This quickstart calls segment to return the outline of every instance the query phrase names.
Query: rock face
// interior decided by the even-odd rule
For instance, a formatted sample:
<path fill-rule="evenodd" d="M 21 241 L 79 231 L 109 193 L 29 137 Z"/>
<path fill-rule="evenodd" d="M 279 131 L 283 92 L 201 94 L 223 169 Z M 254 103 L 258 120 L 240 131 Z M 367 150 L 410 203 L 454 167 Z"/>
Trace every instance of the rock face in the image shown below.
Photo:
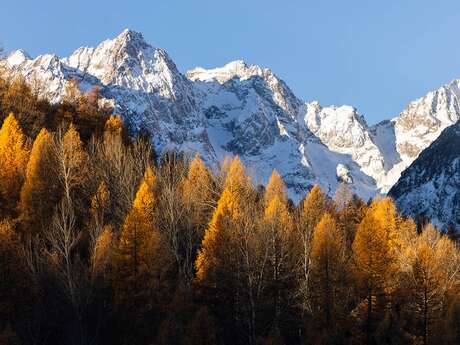
<path fill-rule="evenodd" d="M 146 128 L 151 132 L 156 150 L 161 151 L 173 149 L 192 153 L 199 152 L 209 165 L 215 165 L 226 155 L 239 155 L 252 171 L 256 182 L 265 183 L 273 168 L 277 169 L 288 185 L 290 196 L 297 202 L 315 183 L 332 195 L 340 183 L 347 183 L 352 191 L 366 199 L 380 192 L 386 193 L 398 179 L 402 171 L 448 126 L 456 122 L 460 115 L 457 98 L 459 91 L 456 81 L 412 103 L 396 118 L 370 127 L 354 108 L 349 106 L 323 107 L 316 102 L 306 103 L 295 96 L 288 86 L 269 69 L 247 64 L 243 61 L 234 61 L 221 68 L 211 69 L 196 68 L 182 75 L 164 50 L 150 46 L 139 33 L 126 29 L 115 39 L 105 41 L 95 48 L 80 47 L 69 57 L 61 59 L 54 55 L 45 55 L 32 59 L 24 51 L 16 51 L 0 62 L 13 75 L 22 75 L 44 97 L 56 103 L 66 96 L 67 84 L 72 80 L 78 80 L 82 92 L 99 85 L 104 100 L 113 106 L 114 112 L 122 114 L 134 129 Z"/>
<path fill-rule="evenodd" d="M 415 218 L 420 216 L 425 217 L 438 226 L 445 229 L 451 225 L 460 230 L 460 122 L 442 131 L 441 135 L 427 148 L 419 156 L 402 174 L 400 179 L 389 192 L 403 212 Z"/>

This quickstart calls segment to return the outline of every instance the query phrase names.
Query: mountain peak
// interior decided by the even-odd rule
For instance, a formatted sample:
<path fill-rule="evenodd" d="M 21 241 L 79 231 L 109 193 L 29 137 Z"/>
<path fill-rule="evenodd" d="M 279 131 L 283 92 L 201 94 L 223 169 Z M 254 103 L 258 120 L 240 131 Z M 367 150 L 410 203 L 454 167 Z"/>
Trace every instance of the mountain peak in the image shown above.
<path fill-rule="evenodd" d="M 31 59 L 27 52 L 21 49 L 17 50 L 16 50 L 10 53 L 6 59 L 9 65 L 12 66 L 16 66 L 21 64 L 26 61 Z"/>
<path fill-rule="evenodd" d="M 147 45 L 147 44 L 142 34 L 142 33 L 129 29 L 124 29 L 115 39 L 115 41 L 119 42 L 128 43 L 139 43 Z"/>
<path fill-rule="evenodd" d="M 125 29 L 114 39 L 103 42 L 101 45 L 106 45 L 111 46 L 113 51 L 124 51 L 130 56 L 134 57 L 138 55 L 140 51 L 147 50 L 154 50 L 154 48 L 146 42 L 142 34 L 142 33 L 129 29 Z"/>
<path fill-rule="evenodd" d="M 270 71 L 267 69 L 263 69 L 257 65 L 249 65 L 243 60 L 240 59 L 229 62 L 222 67 L 211 69 L 207 69 L 200 67 L 194 69 L 187 72 L 187 77 L 193 81 L 197 80 L 202 81 L 210 81 L 215 80 L 220 83 L 224 83 L 234 78 L 242 80 L 248 79 L 254 76 L 258 76 L 262 77 L 266 71 Z"/>

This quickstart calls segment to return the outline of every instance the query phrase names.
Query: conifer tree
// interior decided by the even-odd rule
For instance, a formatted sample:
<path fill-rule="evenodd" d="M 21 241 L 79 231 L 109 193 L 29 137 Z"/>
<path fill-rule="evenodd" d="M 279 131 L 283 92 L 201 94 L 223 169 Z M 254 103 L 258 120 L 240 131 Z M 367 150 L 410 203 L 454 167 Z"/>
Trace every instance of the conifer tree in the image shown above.
<path fill-rule="evenodd" d="M 245 203 L 249 201 L 251 190 L 251 183 L 239 158 L 235 157 L 231 164 L 225 182 L 225 188 L 219 200 L 217 207 L 207 228 L 201 245 L 201 249 L 199 253 L 195 264 L 197 271 L 196 277 L 200 282 L 210 277 L 211 281 L 215 278 L 215 272 L 223 269 L 228 258 L 231 257 L 231 236 L 236 234 L 235 229 L 244 216 Z"/>
<path fill-rule="evenodd" d="M 371 206 L 375 219 L 381 223 L 381 225 L 386 231 L 390 247 L 392 251 L 396 251 L 400 249 L 401 245 L 401 239 L 399 238 L 398 225 L 398 216 L 395 204 L 391 198 L 387 197 L 381 199 L 375 199 Z"/>
<path fill-rule="evenodd" d="M 116 268 L 117 283 L 115 287 L 116 297 L 119 303 L 125 306 L 139 307 L 139 303 L 145 303 L 151 295 L 154 286 L 153 279 L 154 274 L 153 265 L 160 264 L 154 260 L 160 241 L 160 236 L 155 227 L 154 220 L 154 215 L 156 200 L 154 193 L 156 178 L 151 168 L 148 168 L 134 200 L 132 210 L 127 216 L 121 230 L 116 256 Z"/>
<path fill-rule="evenodd" d="M 311 258 L 312 264 L 312 297 L 313 311 L 315 320 L 320 321 L 321 328 L 327 330 L 328 336 L 332 337 L 337 331 L 337 327 L 343 319 L 346 303 L 346 292 L 348 289 L 346 285 L 347 274 L 345 252 L 345 243 L 343 235 L 335 220 L 329 213 L 325 213 L 315 228 L 313 237 Z"/>
<path fill-rule="evenodd" d="M 195 263 L 196 271 L 196 281 L 203 290 L 208 292 L 208 300 L 218 306 L 215 310 L 221 323 L 237 325 L 246 329 L 247 335 L 246 341 L 251 344 L 255 342 L 256 335 L 257 301 L 256 291 L 262 282 L 263 273 L 260 259 L 263 248 L 259 239 L 260 232 L 256 228 L 256 210 L 255 195 L 250 181 L 239 158 L 235 158 L 231 164 L 224 184 L 225 188 L 219 200 L 217 207 L 207 228 Z"/>
<path fill-rule="evenodd" d="M 114 235 L 112 226 L 105 226 L 102 231 L 96 239 L 93 247 L 91 259 L 91 268 L 92 278 L 100 277 L 104 277 L 106 275 L 108 268 L 111 263 L 113 259 L 113 241 Z"/>
<path fill-rule="evenodd" d="M 61 193 L 57 181 L 58 178 L 55 172 L 56 164 L 53 145 L 53 137 L 46 129 L 42 129 L 35 140 L 33 144 L 26 170 L 26 176 L 24 184 L 22 188 L 19 207 L 21 212 L 21 218 L 23 227 L 26 232 L 32 232 L 47 228 L 53 213 L 54 208 L 60 197 Z"/>
<path fill-rule="evenodd" d="M 19 197 L 21 187 L 24 180 L 25 170 L 29 154 L 26 142 L 26 138 L 12 112 L 5 120 L 0 130 L 0 191 L 1 197 L 4 201 L 0 207 L 12 212 L 16 208 Z"/>
<path fill-rule="evenodd" d="M 273 324 L 274 332 L 276 332 L 279 324 L 282 308 L 286 308 L 289 304 L 293 302 L 292 285 L 294 279 L 295 261 L 292 256 L 293 241 L 295 241 L 293 231 L 293 221 L 287 205 L 286 187 L 280 175 L 274 170 L 269 180 L 263 197 L 264 205 L 264 214 L 262 224 L 263 228 L 263 232 L 261 240 L 268 252 L 268 289 L 270 294 L 269 299 L 273 301 L 272 312 Z"/>
<path fill-rule="evenodd" d="M 460 263 L 460 257 L 458 251 L 455 247 L 454 243 L 445 236 L 440 234 L 431 224 L 424 227 L 422 234 L 416 239 L 413 257 L 408 257 L 411 262 L 407 272 L 403 277 L 407 281 L 411 298 L 409 305 L 415 317 L 419 322 L 416 324 L 420 330 L 424 345 L 436 343 L 445 336 L 439 332 L 443 329 L 439 323 L 446 322 L 443 317 L 448 311 L 447 304 L 449 293 L 454 292 L 452 296 L 454 302 L 457 297 L 460 286 L 460 275 L 459 271 Z"/>
<path fill-rule="evenodd" d="M 197 229 L 200 237 L 202 236 L 201 232 L 205 229 L 200 229 L 208 220 L 210 211 L 214 204 L 215 197 L 213 187 L 213 182 L 210 173 L 199 155 L 196 155 L 190 164 L 187 175 L 182 184 L 183 193 L 183 197 L 188 208 L 190 208 L 193 227 Z"/>
<path fill-rule="evenodd" d="M 310 296 L 310 284 L 311 244 L 315 227 L 319 222 L 324 214 L 324 213 L 332 211 L 332 204 L 325 194 L 323 193 L 318 185 L 315 185 L 310 191 L 299 207 L 298 223 L 296 228 L 298 236 L 298 245 L 295 252 L 298 258 L 297 260 L 299 264 L 298 273 L 298 294 L 300 297 L 303 311 L 309 308 L 307 306 Z"/>
<path fill-rule="evenodd" d="M 195 264 L 197 273 L 196 277 L 199 282 L 209 282 L 210 284 L 217 279 L 220 272 L 226 270 L 226 265 L 230 265 L 233 252 L 231 246 L 232 226 L 232 222 L 237 220 L 241 213 L 239 206 L 235 201 L 235 196 L 227 188 L 222 194 L 217 207 L 207 228 Z"/>
<path fill-rule="evenodd" d="M 273 170 L 266 187 L 263 198 L 264 200 L 264 206 L 266 207 L 274 198 L 278 198 L 282 203 L 286 204 L 287 202 L 286 187 L 281 177 L 277 171 Z"/>
<path fill-rule="evenodd" d="M 358 227 L 352 248 L 356 275 L 360 287 L 366 300 L 367 307 L 365 328 L 368 344 L 372 341 L 372 334 L 374 325 L 374 316 L 375 312 L 374 308 L 377 298 L 382 298 L 395 271 L 396 265 L 387 230 L 381 220 L 377 219 L 372 209 L 369 209 Z"/>

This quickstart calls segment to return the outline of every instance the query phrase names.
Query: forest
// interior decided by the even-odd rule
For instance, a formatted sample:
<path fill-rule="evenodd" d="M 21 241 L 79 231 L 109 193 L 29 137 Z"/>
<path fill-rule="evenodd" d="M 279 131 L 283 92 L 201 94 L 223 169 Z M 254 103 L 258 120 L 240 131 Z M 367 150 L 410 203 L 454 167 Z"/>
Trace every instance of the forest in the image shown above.
<path fill-rule="evenodd" d="M 260 186 L 238 157 L 228 157 L 218 167 L 208 168 L 199 156 L 191 157 L 173 152 L 157 155 L 152 148 L 150 133 L 132 130 L 107 108 L 100 106 L 98 88 L 82 94 L 76 82 L 70 85 L 66 98 L 59 104 L 51 104 L 40 98 L 24 80 L 2 78 L 0 84 L 0 345 L 109 344 L 113 345 L 194 344 L 460 344 L 460 250 L 455 230 L 445 235 L 427 222 L 413 220 L 400 214 L 390 198 L 382 196 L 370 201 L 359 200 L 344 184 L 331 199 L 316 185 L 298 205 L 290 201 L 282 177 L 274 170 L 266 186 Z"/>

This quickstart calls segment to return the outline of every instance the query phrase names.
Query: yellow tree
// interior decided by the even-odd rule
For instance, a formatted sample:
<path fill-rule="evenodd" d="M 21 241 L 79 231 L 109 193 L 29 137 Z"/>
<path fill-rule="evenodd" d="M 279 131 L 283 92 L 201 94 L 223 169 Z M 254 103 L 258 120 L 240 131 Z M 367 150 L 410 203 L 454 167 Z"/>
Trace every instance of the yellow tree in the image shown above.
<path fill-rule="evenodd" d="M 134 200 L 133 207 L 127 216 L 123 225 L 120 233 L 115 263 L 116 284 L 115 289 L 116 298 L 119 304 L 128 307 L 139 307 L 141 303 L 146 303 L 151 296 L 154 288 L 153 278 L 155 275 L 154 266 L 161 264 L 155 260 L 160 241 L 160 233 L 155 229 L 154 218 L 154 214 L 156 202 L 156 198 L 154 192 L 156 182 L 156 178 L 151 169 L 152 168 L 148 168 Z"/>
<path fill-rule="evenodd" d="M 6 210 L 10 212 L 14 210 L 19 199 L 20 190 L 24 179 L 25 170 L 29 154 L 26 143 L 26 137 L 23 132 L 13 114 L 10 114 L 5 120 L 0 130 L 0 190 L 1 197 L 4 201 Z"/>
<path fill-rule="evenodd" d="M 91 199 L 91 205 L 90 212 L 92 217 L 93 225 L 96 229 L 100 229 L 104 226 L 105 222 L 105 215 L 109 212 L 110 204 L 110 193 L 105 182 L 103 180 L 99 185 L 95 195 Z"/>
<path fill-rule="evenodd" d="M 381 199 L 377 199 L 371 204 L 372 211 L 377 221 L 379 221 L 386 232 L 390 246 L 393 251 L 398 251 L 402 245 L 401 240 L 399 235 L 398 222 L 398 214 L 395 205 L 393 201 L 390 197 L 386 197 Z"/>
<path fill-rule="evenodd" d="M 110 193 L 105 182 L 101 182 L 95 194 L 91 200 L 91 206 L 90 210 L 91 218 L 89 223 L 90 247 L 92 254 L 92 267 L 101 266 L 93 262 L 100 262 L 104 256 L 110 256 L 103 254 L 107 251 L 106 248 L 111 247 L 112 241 L 112 235 L 113 231 L 109 225 L 106 225 L 106 215 L 108 214 L 110 206 Z"/>
<path fill-rule="evenodd" d="M 23 229 L 30 233 L 34 227 L 37 231 L 41 224 L 41 229 L 46 228 L 50 221 L 55 206 L 60 197 L 60 193 L 55 172 L 56 163 L 54 157 L 53 150 L 53 140 L 52 136 L 46 129 L 42 129 L 34 141 L 26 170 L 26 176 L 24 184 L 21 191 L 19 207 L 21 214 Z"/>
<path fill-rule="evenodd" d="M 388 287 L 388 283 L 396 268 L 396 264 L 393 250 L 392 250 L 387 230 L 381 220 L 377 219 L 372 209 L 369 209 L 359 226 L 352 246 L 355 270 L 359 285 L 362 290 L 367 302 L 366 329 L 367 342 L 370 343 L 372 334 L 374 307 L 377 298 L 382 298 Z"/>
<path fill-rule="evenodd" d="M 123 135 L 123 121 L 120 115 L 111 115 L 107 120 L 105 124 L 104 131 L 104 136 L 111 136 L 122 137 Z"/>
<path fill-rule="evenodd" d="M 312 290 L 311 292 L 314 317 L 321 324 L 321 328 L 327 330 L 329 336 L 333 335 L 344 314 L 346 302 L 346 292 L 349 288 L 346 284 L 347 273 L 345 251 L 346 249 L 344 237 L 338 225 L 333 217 L 329 213 L 325 213 L 315 228 L 312 243 L 311 255 L 312 269 L 311 275 L 312 279 Z"/>
<path fill-rule="evenodd" d="M 213 303 L 219 303 L 215 311 L 222 322 L 236 323 L 246 329 L 248 338 L 244 340 L 251 344 L 255 343 L 256 335 L 256 323 L 258 300 L 257 291 L 260 291 L 263 280 L 263 261 L 258 260 L 267 252 L 259 239 L 260 232 L 256 226 L 257 212 L 254 192 L 250 178 L 246 175 L 245 170 L 239 158 L 235 158 L 232 162 L 228 171 L 225 183 L 225 188 L 218 202 L 217 207 L 207 228 L 195 263 L 196 269 L 196 281 L 200 286 L 209 291 L 208 296 Z"/>
<path fill-rule="evenodd" d="M 404 277 L 410 290 L 410 306 L 416 319 L 423 339 L 423 344 L 438 343 L 444 335 L 439 332 L 442 330 L 441 323 L 445 322 L 444 315 L 448 312 L 449 296 L 454 302 L 460 291 L 460 254 L 454 243 L 445 236 L 440 234 L 433 226 L 429 224 L 424 229 L 422 233 L 417 239 L 414 246 L 414 255 L 409 258 L 410 264 Z"/>
<path fill-rule="evenodd" d="M 197 272 L 196 276 L 199 281 L 203 281 L 210 277 L 214 276 L 213 272 L 223 268 L 228 257 L 226 254 L 230 254 L 226 249 L 230 244 L 231 234 L 236 235 L 235 227 L 244 217 L 244 212 L 245 204 L 249 199 L 251 192 L 251 184 L 250 180 L 247 176 L 243 165 L 238 157 L 235 157 L 231 164 L 224 184 L 225 188 L 220 198 L 216 209 L 205 233 L 197 259 L 195 264 Z"/>
<path fill-rule="evenodd" d="M 199 155 L 197 154 L 190 164 L 187 175 L 182 184 L 182 193 L 186 207 L 190 209 L 191 215 L 192 225 L 197 231 L 199 236 L 201 237 L 204 230 L 203 225 L 207 223 L 211 209 L 215 204 L 216 198 L 211 175 Z"/>
<path fill-rule="evenodd" d="M 278 198 L 282 202 L 286 204 L 287 203 L 287 199 L 286 186 L 282 178 L 276 170 L 273 170 L 268 182 L 265 188 L 264 197 L 263 195 L 264 203 L 265 208 L 274 198 Z"/>
<path fill-rule="evenodd" d="M 348 253 L 351 257 L 351 249 L 352 245 L 356 232 L 358 226 L 362 220 L 366 212 L 367 206 L 362 199 L 354 196 L 353 198 L 346 203 L 338 210 L 337 215 L 337 221 L 340 228 L 341 228 L 344 235 Z"/>
<path fill-rule="evenodd" d="M 266 187 L 263 198 L 264 208 L 264 213 L 262 225 L 264 229 L 260 240 L 268 252 L 268 259 L 269 267 L 268 278 L 269 284 L 268 289 L 273 301 L 273 319 L 272 324 L 276 331 L 281 313 L 282 305 L 286 307 L 289 303 L 292 303 L 292 291 L 289 287 L 292 283 L 294 279 L 295 262 L 292 255 L 293 243 L 294 239 L 293 234 L 293 220 L 287 204 L 286 187 L 280 175 L 274 169 Z"/>
<path fill-rule="evenodd" d="M 232 222 L 239 218 L 242 212 L 235 200 L 234 196 L 227 188 L 222 194 L 217 207 L 207 228 L 197 258 L 195 265 L 197 271 L 196 276 L 199 283 L 208 283 L 212 285 L 221 271 L 224 271 L 231 262 L 229 261 L 232 257 L 232 250 L 231 245 L 232 235 Z"/>
<path fill-rule="evenodd" d="M 113 238 L 114 240 L 113 228 L 110 226 L 105 226 L 102 231 L 96 239 L 94 244 L 92 248 L 91 259 L 91 275 L 93 279 L 100 277 L 101 278 L 105 278 L 108 268 L 113 259 Z"/>
<path fill-rule="evenodd" d="M 298 244 L 295 252 L 297 257 L 298 265 L 298 290 L 301 301 L 302 307 L 304 311 L 310 308 L 308 304 L 310 292 L 310 283 L 311 243 L 315 227 L 326 212 L 332 212 L 333 205 L 326 195 L 321 190 L 319 186 L 315 185 L 311 190 L 300 206 L 296 230 L 297 228 Z"/>
<path fill-rule="evenodd" d="M 84 185 L 87 180 L 88 166 L 88 156 L 84 148 L 78 132 L 72 123 L 64 135 L 59 135 L 54 146 L 57 163 L 57 170 L 59 179 L 64 192 L 64 196 L 69 200 L 73 199 L 72 193 L 76 190 Z"/>

